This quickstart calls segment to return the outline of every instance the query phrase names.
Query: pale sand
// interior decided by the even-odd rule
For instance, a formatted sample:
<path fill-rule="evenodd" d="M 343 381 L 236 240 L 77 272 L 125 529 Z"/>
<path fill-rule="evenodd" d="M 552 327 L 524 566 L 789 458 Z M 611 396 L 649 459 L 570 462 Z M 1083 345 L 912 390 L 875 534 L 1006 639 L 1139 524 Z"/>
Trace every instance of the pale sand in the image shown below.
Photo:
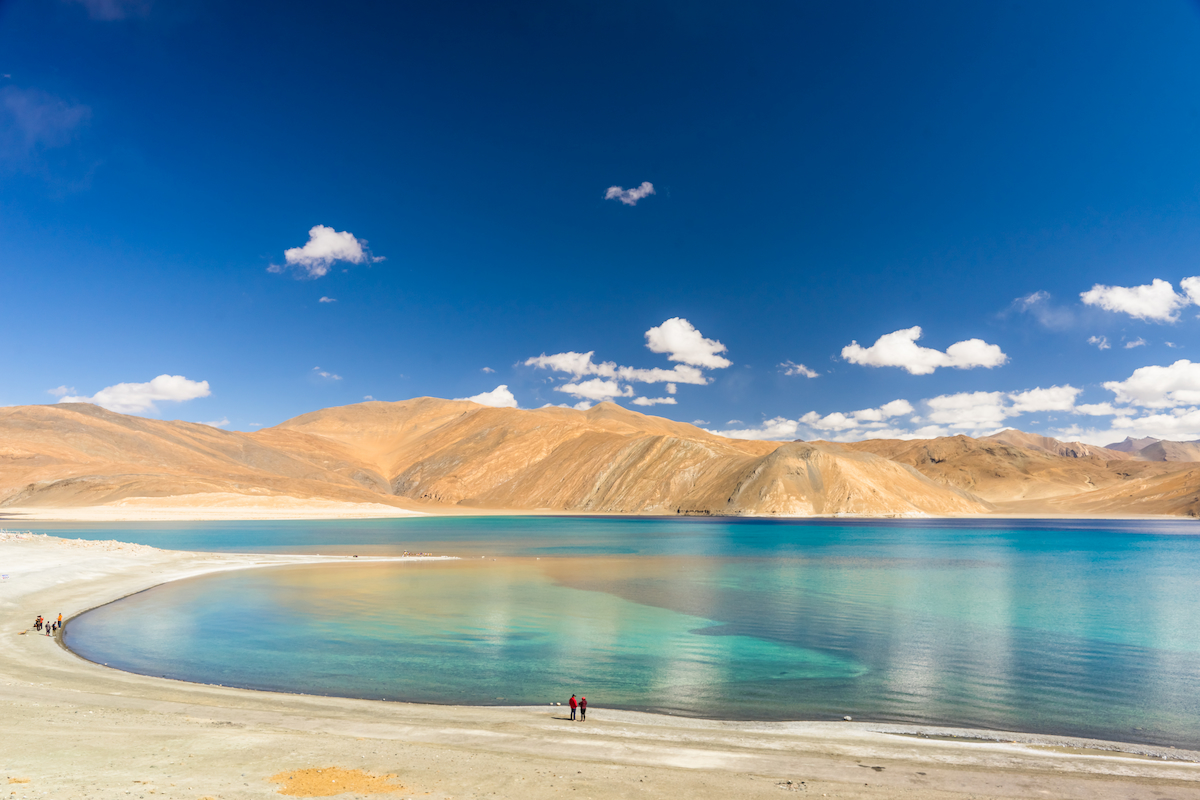
<path fill-rule="evenodd" d="M 0 519 L 12 521 L 69 521 L 92 522 L 231 520 L 344 519 L 423 516 L 423 512 L 380 503 L 362 503 L 294 497 L 281 495 L 258 496 L 229 493 L 198 493 L 190 495 L 128 498 L 107 504 L 72 507 L 29 507 L 7 508 L 0 511 Z"/>
<path fill-rule="evenodd" d="M 60 647 L 55 639 L 24 632 L 37 614 L 66 617 L 162 582 L 219 570 L 348 559 L 301 556 L 262 556 L 169 552 L 141 546 L 35 537 L 23 540 L 1 537 L 0 628 L 0 793 L 9 798 L 279 798 L 271 777 L 329 768 L 391 776 L 405 791 L 376 797 L 449 798 L 771 798 L 798 791 L 809 797 L 876 798 L 1200 798 L 1200 764 L 1105 754 L 1106 744 L 1060 738 L 983 734 L 1001 740 L 964 742 L 891 735 L 917 728 L 853 722 L 721 723 L 592 708 L 587 723 L 567 722 L 562 707 L 476 708 L 389 703 L 247 691 L 133 675 L 87 662 Z M 1139 752 L 1200 760 L 1199 753 L 1139 747 Z"/>

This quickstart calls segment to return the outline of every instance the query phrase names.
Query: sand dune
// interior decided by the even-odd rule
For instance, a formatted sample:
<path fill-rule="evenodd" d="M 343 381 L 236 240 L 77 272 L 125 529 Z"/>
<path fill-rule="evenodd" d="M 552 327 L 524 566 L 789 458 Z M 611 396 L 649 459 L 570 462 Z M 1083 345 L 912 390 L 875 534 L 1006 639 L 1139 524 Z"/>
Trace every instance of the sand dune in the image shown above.
<path fill-rule="evenodd" d="M 531 410 L 492 408 L 465 401 L 420 398 L 395 403 L 373 402 L 319 410 L 255 433 L 230 432 L 199 424 L 129 417 L 84 404 L 0 408 L 0 508 L 33 510 L 90 509 L 89 518 L 128 515 L 250 517 L 387 515 L 415 511 L 486 510 L 656 514 L 913 516 L 998 513 L 1113 514 L 1197 514 L 1200 510 L 1200 466 L 1008 430 L 979 440 L 964 436 L 915 441 L 875 440 L 853 443 L 744 441 L 717 436 L 695 427 L 602 403 L 587 411 L 559 408 Z"/>

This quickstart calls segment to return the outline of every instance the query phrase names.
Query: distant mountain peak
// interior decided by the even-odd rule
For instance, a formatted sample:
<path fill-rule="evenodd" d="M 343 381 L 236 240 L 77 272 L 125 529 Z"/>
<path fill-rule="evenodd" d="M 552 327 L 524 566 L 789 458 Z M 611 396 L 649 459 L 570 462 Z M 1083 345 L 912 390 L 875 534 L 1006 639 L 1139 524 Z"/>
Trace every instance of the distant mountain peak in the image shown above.
<path fill-rule="evenodd" d="M 1115 450 L 1123 452 L 1135 453 L 1140 450 L 1151 445 L 1156 444 L 1162 440 L 1152 437 L 1147 437 L 1136 439 L 1127 436 L 1122 442 L 1106 445 L 1105 449 Z"/>

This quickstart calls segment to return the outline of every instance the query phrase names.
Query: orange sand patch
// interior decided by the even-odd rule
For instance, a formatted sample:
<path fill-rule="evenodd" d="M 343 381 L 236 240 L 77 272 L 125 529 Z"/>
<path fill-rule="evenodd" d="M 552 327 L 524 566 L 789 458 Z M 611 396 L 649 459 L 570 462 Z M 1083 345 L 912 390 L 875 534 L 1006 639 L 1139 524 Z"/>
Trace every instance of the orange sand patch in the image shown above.
<path fill-rule="evenodd" d="M 389 782 L 395 775 L 374 776 L 360 769 L 349 770 L 336 767 L 317 769 L 305 769 L 281 772 L 269 778 L 270 782 L 283 784 L 278 792 L 284 795 L 303 797 L 322 797 L 351 792 L 362 794 L 373 794 L 394 793 L 403 791 L 404 787 Z"/>

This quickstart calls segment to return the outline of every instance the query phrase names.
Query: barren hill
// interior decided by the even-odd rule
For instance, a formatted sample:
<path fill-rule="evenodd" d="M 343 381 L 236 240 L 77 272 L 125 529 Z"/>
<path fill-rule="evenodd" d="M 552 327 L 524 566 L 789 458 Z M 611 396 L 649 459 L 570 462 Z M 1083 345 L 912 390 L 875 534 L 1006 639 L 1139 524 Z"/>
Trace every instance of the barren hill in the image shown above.
<path fill-rule="evenodd" d="M 1144 460 L 1133 454 L 1010 431 L 977 440 L 962 436 L 920 441 L 812 442 L 783 443 L 726 439 L 690 425 L 634 412 L 607 402 L 586 411 L 558 408 L 523 410 L 486 407 L 471 402 L 420 398 L 395 403 L 373 402 L 320 410 L 255 433 L 231 432 L 193 423 L 160 421 L 116 414 L 87 404 L 0 408 L 0 509 L 88 507 L 171 498 L 198 508 L 218 498 L 300 505 L 316 501 L 428 510 L 452 508 L 656 514 L 900 516 L 985 513 L 1196 514 L 1200 507 L 1200 466 Z"/>

